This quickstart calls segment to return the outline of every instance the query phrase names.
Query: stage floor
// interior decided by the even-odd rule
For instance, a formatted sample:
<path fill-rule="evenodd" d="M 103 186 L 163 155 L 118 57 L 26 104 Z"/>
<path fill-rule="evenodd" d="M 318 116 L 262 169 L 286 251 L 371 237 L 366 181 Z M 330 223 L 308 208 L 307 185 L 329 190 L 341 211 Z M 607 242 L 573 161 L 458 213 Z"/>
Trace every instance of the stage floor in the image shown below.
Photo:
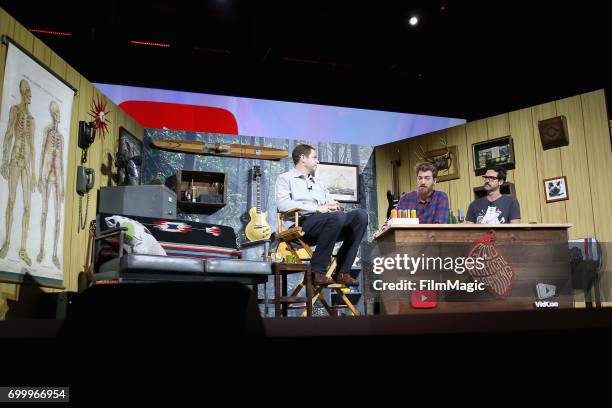
<path fill-rule="evenodd" d="M 400 336 L 423 335 L 506 333 L 529 332 L 583 331 L 591 330 L 612 331 L 612 308 L 570 309 L 492 312 L 406 315 L 382 316 L 286 318 L 263 318 L 263 324 L 267 338 L 279 339 L 286 338 L 327 337 L 345 337 Z M 51 339 L 56 337 L 63 321 L 47 319 L 25 319 L 17 320 L 0 321 L 0 339 Z M 203 322 L 194 322 L 198 327 Z M 158 323 L 162 328 L 164 323 Z"/>

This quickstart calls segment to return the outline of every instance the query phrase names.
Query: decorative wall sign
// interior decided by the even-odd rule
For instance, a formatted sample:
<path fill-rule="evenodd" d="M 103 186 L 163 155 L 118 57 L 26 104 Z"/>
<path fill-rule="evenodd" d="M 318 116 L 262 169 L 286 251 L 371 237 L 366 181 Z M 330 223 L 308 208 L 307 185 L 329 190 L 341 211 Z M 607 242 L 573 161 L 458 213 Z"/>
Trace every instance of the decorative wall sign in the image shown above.
<path fill-rule="evenodd" d="M 539 121 L 538 126 L 541 141 L 544 150 L 569 145 L 569 136 L 567 126 L 567 122 L 565 116 L 561 115 L 553 118 Z"/>
<path fill-rule="evenodd" d="M 458 147 L 455 145 L 447 148 L 443 148 L 435 150 L 425 152 L 426 155 L 433 158 L 445 156 L 447 153 L 449 157 L 446 162 L 448 164 L 438 169 L 437 182 L 440 182 L 458 179 L 460 178 L 459 169 L 458 152 L 457 154 Z"/>
<path fill-rule="evenodd" d="M 0 187 L 0 280 L 12 282 L 29 282 L 50 286 L 59 286 L 63 285 L 64 219 L 64 206 L 66 194 L 66 174 L 70 135 L 71 113 L 75 89 L 68 84 L 17 44 L 7 39 L 8 44 L 0 116 L 0 144 L 2 153 Z"/>
<path fill-rule="evenodd" d="M 545 193 L 546 201 L 547 203 L 559 201 L 568 200 L 569 198 L 569 193 L 567 187 L 567 181 L 565 175 L 560 177 L 550 178 L 544 180 Z"/>
<path fill-rule="evenodd" d="M 437 181 L 445 181 L 459 178 L 458 161 L 457 150 L 457 146 L 448 146 L 447 138 L 443 136 L 439 138 L 444 147 L 436 150 L 425 152 L 419 144 L 419 149 L 415 153 L 420 163 L 429 163 L 434 165 L 438 171 Z"/>

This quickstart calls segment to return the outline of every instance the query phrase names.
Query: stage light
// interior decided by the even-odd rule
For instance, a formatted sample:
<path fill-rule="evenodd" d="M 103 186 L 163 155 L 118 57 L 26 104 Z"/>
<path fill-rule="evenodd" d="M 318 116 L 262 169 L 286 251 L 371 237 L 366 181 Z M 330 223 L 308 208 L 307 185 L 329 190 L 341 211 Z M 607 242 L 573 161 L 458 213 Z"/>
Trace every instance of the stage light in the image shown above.
<path fill-rule="evenodd" d="M 38 33 L 51 35 L 62 36 L 72 36 L 72 33 L 68 32 L 53 31 L 49 30 L 37 29 L 30 28 L 29 31 L 33 33 Z"/>
<path fill-rule="evenodd" d="M 419 22 L 418 17 L 414 16 L 410 17 L 409 21 L 408 21 L 411 26 L 416 26 L 418 23 Z"/>
<path fill-rule="evenodd" d="M 168 48 L 172 46 L 171 45 L 166 43 L 161 43 L 145 41 L 131 40 L 128 42 L 133 45 L 149 46 L 156 47 Z"/>

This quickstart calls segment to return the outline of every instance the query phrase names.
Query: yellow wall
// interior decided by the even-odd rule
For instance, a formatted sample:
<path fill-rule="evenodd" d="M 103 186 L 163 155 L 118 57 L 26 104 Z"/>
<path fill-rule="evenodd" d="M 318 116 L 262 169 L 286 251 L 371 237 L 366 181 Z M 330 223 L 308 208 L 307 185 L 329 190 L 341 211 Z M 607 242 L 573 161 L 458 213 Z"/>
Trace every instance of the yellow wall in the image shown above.
<path fill-rule="evenodd" d="M 380 146 L 375 148 L 379 225 L 384 224 L 387 207 L 386 191 L 391 189 L 391 160 L 396 159 L 399 151 L 401 162 L 399 170 L 400 192 L 413 190 L 416 180 L 414 167 L 417 163 L 415 152 L 420 145 L 426 151 L 440 146 L 439 136 L 447 136 L 449 146 L 457 145 L 460 168 L 460 179 L 437 183 L 436 188 L 447 193 L 454 213 L 459 207 L 465 211 L 473 198 L 473 188 L 482 185 L 482 178 L 474 175 L 471 147 L 473 143 L 509 135 L 513 136 L 515 155 L 515 169 L 508 172 L 508 181 L 515 183 L 517 197 L 521 206 L 522 222 L 553 223 L 570 223 L 574 225 L 569 230 L 570 239 L 592 236 L 605 243 L 612 243 L 612 152 L 611 139 L 612 121 L 608 122 L 604 91 L 599 90 L 588 93 L 472 122 L 441 131 Z M 539 135 L 537 121 L 557 116 L 564 115 L 568 120 L 569 146 L 543 151 Z M 543 179 L 566 175 L 569 200 L 553 203 L 545 203 Z M 601 288 L 604 301 L 612 298 L 612 255 L 604 259 Z M 576 302 L 585 300 L 581 293 L 576 293 Z"/>
<path fill-rule="evenodd" d="M 75 189 L 75 168 L 80 164 L 81 152 L 77 145 L 78 125 L 79 120 L 92 121 L 89 113 L 92 101 L 101 95 L 106 104 L 110 122 L 109 131 L 103 139 L 98 134 L 94 143 L 89 150 L 86 166 L 96 169 L 95 188 L 91 191 L 86 224 L 95 217 L 98 187 L 108 185 L 110 177 L 102 174 L 101 164 L 108 163 L 108 154 L 113 155 L 117 150 L 119 126 L 123 126 L 141 140 L 145 137 L 143 128 L 98 91 L 91 83 L 77 72 L 41 41 L 0 8 L 0 35 L 7 35 L 49 67 L 79 91 L 74 100 L 71 118 L 70 139 L 67 144 L 68 152 L 65 211 L 64 258 L 64 285 L 67 290 L 76 291 L 79 273 L 84 271 L 88 233 L 88 224 L 84 231 L 78 229 L 79 215 L 79 201 Z M 3 298 L 15 300 L 19 298 L 20 285 L 0 283 L 0 319 L 7 309 Z M 4 70 L 6 54 L 6 45 L 0 45 L 0 78 L 4 78 Z M 87 201 L 83 198 L 83 212 L 84 214 Z M 0 95 L 2 90 L 2 84 L 0 79 Z"/>
<path fill-rule="evenodd" d="M 567 222 L 574 225 L 569 231 L 570 238 L 591 236 L 605 242 L 612 242 L 612 165 L 612 148 L 606 108 L 604 90 L 588 93 L 472 122 L 444 130 L 380 146 L 375 148 L 379 225 L 384 222 L 387 206 L 386 191 L 391 189 L 391 161 L 400 155 L 399 179 L 401 192 L 413 190 L 416 180 L 414 168 L 417 162 L 415 152 L 420 144 L 424 150 L 430 150 L 441 146 L 440 136 L 447 136 L 449 145 L 457 145 L 460 169 L 460 179 L 437 183 L 436 188 L 447 193 L 454 213 L 459 207 L 465 211 L 473 198 L 473 187 L 483 186 L 481 177 L 474 175 L 471 147 L 473 143 L 509 135 L 513 136 L 515 153 L 515 169 L 508 172 L 508 181 L 515 183 L 517 197 L 521 206 L 522 222 L 552 223 Z M 539 135 L 537 121 L 557 116 L 564 115 L 567 119 L 570 142 L 568 146 L 543 151 Z M 569 200 L 546 204 L 544 193 L 543 179 L 566 175 L 569 195 Z"/>

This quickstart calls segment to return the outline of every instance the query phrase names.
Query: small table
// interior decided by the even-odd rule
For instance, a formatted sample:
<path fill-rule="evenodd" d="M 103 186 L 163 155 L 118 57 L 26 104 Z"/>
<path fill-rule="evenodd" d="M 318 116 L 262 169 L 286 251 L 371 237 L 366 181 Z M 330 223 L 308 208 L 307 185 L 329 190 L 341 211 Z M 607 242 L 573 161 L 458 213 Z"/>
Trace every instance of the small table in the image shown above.
<path fill-rule="evenodd" d="M 313 292 L 312 279 L 312 273 L 310 268 L 310 264 L 302 263 L 273 263 L 274 285 L 274 299 L 269 301 L 275 305 L 275 317 L 281 316 L 288 317 L 289 304 L 306 303 L 306 316 L 312 316 L 312 296 Z M 294 273 L 303 273 L 306 290 L 306 297 L 287 296 L 287 275 Z"/>

